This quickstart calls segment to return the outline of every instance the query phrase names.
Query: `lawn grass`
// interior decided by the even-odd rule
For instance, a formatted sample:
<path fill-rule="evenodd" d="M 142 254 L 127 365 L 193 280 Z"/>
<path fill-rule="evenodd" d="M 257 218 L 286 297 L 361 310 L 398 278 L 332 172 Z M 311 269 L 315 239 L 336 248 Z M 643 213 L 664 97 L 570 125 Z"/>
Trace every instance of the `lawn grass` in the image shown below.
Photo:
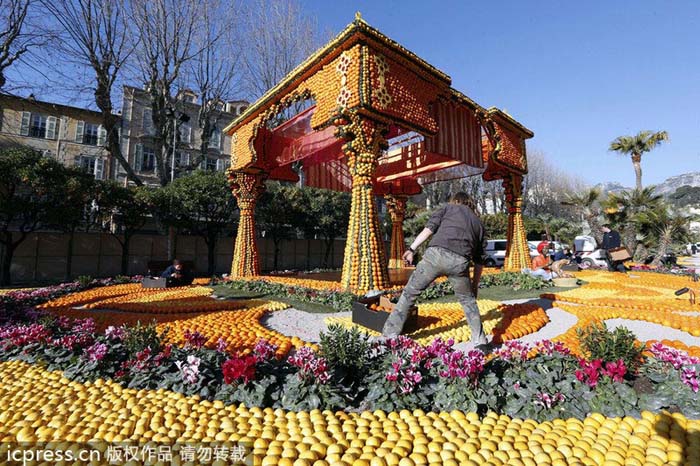
<path fill-rule="evenodd" d="M 300 301 L 291 297 L 232 289 L 228 287 L 220 285 L 216 285 L 212 287 L 216 296 L 227 299 L 261 299 L 272 300 L 285 303 L 294 308 L 303 311 L 311 313 L 335 313 L 340 311 L 330 306 L 318 303 Z M 538 299 L 542 293 L 556 293 L 573 289 L 569 287 L 552 287 L 535 290 L 514 290 L 507 286 L 497 286 L 493 287 L 483 288 L 479 290 L 479 299 L 484 299 L 496 301 L 501 301 L 517 299 Z M 425 303 L 444 303 L 457 302 L 457 299 L 453 293 L 433 300 L 423 301 Z"/>
<path fill-rule="evenodd" d="M 261 299 L 272 300 L 285 303 L 294 308 L 303 311 L 311 313 L 334 313 L 339 311 L 329 306 L 318 303 L 308 302 L 301 301 L 290 297 L 233 289 L 229 287 L 221 285 L 214 285 L 212 287 L 215 296 L 226 299 Z"/>

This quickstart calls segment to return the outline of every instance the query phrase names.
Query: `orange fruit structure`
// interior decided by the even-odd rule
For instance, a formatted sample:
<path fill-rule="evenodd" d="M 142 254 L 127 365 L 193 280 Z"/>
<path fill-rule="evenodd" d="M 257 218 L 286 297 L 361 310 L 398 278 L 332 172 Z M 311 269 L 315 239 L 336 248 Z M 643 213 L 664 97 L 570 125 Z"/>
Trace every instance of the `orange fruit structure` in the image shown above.
<path fill-rule="evenodd" d="M 451 78 L 369 25 L 358 16 L 339 35 L 311 56 L 242 113 L 225 130 L 232 138 L 231 166 L 228 172 L 233 194 L 241 207 L 241 220 L 236 239 L 231 274 L 235 278 L 259 275 L 260 269 L 255 239 L 253 211 L 265 179 L 297 181 L 301 171 L 307 186 L 352 192 L 352 199 L 341 284 L 346 289 L 361 292 L 390 287 L 387 268 L 403 267 L 400 258 L 404 248 L 402 228 L 406 197 L 420 193 L 421 185 L 434 180 L 481 174 L 488 180 L 503 180 L 507 195 L 509 221 L 506 269 L 519 270 L 528 266 L 530 260 L 522 218 L 522 177 L 527 171 L 525 141 L 534 134 L 506 113 L 495 108 L 486 109 L 451 87 Z M 375 196 L 385 196 L 392 216 L 392 246 L 388 256 L 379 224 Z M 289 108 L 294 105 L 307 108 L 289 119 Z"/>

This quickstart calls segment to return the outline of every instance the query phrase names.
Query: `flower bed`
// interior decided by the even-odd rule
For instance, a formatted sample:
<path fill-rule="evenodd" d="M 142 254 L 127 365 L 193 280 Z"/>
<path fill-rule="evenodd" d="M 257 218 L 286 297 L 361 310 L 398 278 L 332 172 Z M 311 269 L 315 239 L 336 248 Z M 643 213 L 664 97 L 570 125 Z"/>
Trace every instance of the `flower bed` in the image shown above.
<path fill-rule="evenodd" d="M 693 288 L 695 284 L 688 275 L 667 275 L 652 273 L 626 274 L 616 274 L 586 271 L 578 273 L 577 277 L 589 282 L 581 288 L 554 294 L 543 294 L 542 297 L 555 300 L 553 305 L 578 317 L 578 323 L 554 339 L 564 343 L 576 354 L 580 354 L 577 332 L 581 328 L 610 319 L 618 318 L 651 322 L 686 332 L 693 336 L 700 336 L 700 316 L 695 313 L 700 310 L 699 305 L 691 304 L 687 298 L 675 296 L 674 291 L 686 287 Z M 700 356 L 700 347 L 687 345 L 676 341 L 664 341 L 664 344 L 683 350 L 695 356 Z"/>
<path fill-rule="evenodd" d="M 453 349 L 454 340 L 435 339 L 426 346 L 404 336 L 382 343 L 369 343 L 364 333 L 335 326 L 323 338 L 319 351 L 293 339 L 284 343 L 296 346 L 297 352 L 285 358 L 288 349 L 261 339 L 258 331 L 242 332 L 233 343 L 215 335 L 206 336 L 198 332 L 196 322 L 187 322 L 172 333 L 172 323 L 158 326 L 110 327 L 102 334 L 96 333 L 94 322 L 89 319 L 72 321 L 65 317 L 50 319 L 45 316 L 32 324 L 3 326 L 0 332 L 0 360 L 16 359 L 46 365 L 48 369 L 61 369 L 66 377 L 81 381 L 112 378 L 131 388 L 162 388 L 236 404 L 289 409 L 440 409 L 466 409 L 483 413 L 490 410 L 510 415 L 542 419 L 573 416 L 581 418 L 591 412 L 603 412 L 614 416 L 635 415 L 642 408 L 662 408 L 654 392 L 646 398 L 635 393 L 630 384 L 637 373 L 627 373 L 628 367 L 618 361 L 578 361 L 563 344 L 546 342 L 531 346 L 516 342 L 507 342 L 488 362 L 479 350 L 466 353 Z M 700 407 L 697 391 L 698 360 L 657 344 L 652 348 L 653 364 L 643 366 L 647 379 L 677 390 L 687 385 L 688 402 L 681 405 L 684 412 L 697 416 L 693 406 Z M 244 317 L 245 312 L 235 311 L 231 315 Z M 262 304 L 256 312 L 266 312 Z"/>
<path fill-rule="evenodd" d="M 352 302 L 360 297 L 350 292 L 344 292 L 339 282 L 316 280 L 293 277 L 267 276 L 260 276 L 224 281 L 224 285 L 232 289 L 280 297 L 289 297 L 300 301 L 318 303 L 330 306 L 338 311 L 352 311 Z M 516 290 L 538 290 L 552 286 L 548 281 L 522 274 L 509 272 L 491 272 L 483 274 L 480 284 L 480 288 L 487 288 L 497 286 L 506 286 Z M 440 277 L 419 295 L 418 302 L 423 302 L 454 294 L 451 283 L 444 277 Z M 402 290 L 402 286 L 396 286 L 384 291 L 391 296 L 397 297 Z"/>
<path fill-rule="evenodd" d="M 261 334 L 260 316 L 286 305 L 252 300 L 233 309 L 191 313 L 171 313 L 152 295 L 122 293 L 103 287 L 100 299 L 73 298 L 88 308 L 66 309 L 67 298 L 41 312 L 13 303 L 23 320 L 1 326 L 0 336 L 0 375 L 6 382 L 0 392 L 0 437 L 4 442 L 27 440 L 105 441 L 238 440 L 252 449 L 256 464 L 339 464 L 382 457 L 384 464 L 464 463 L 539 463 L 597 464 L 605 460 L 625 464 L 690 462 L 700 456 L 699 425 L 683 416 L 650 413 L 668 408 L 698 419 L 700 361 L 692 356 L 659 343 L 650 345 L 638 367 L 616 360 L 584 359 L 577 332 L 587 322 L 597 322 L 608 310 L 577 305 L 579 322 L 556 342 L 541 342 L 534 346 L 510 341 L 488 359 L 479 352 L 457 352 L 450 341 L 428 337 L 443 335 L 464 318 L 461 309 L 443 304 L 422 304 L 425 346 L 403 336 L 385 343 L 368 343 L 360 333 L 336 328 L 324 335 L 319 347 L 310 347 L 298 340 L 284 340 Z M 534 331 L 547 321 L 543 309 L 530 305 L 503 306 L 481 303 L 494 336 L 504 341 Z M 211 298 L 169 290 L 158 298 L 194 306 L 205 305 Z M 71 319 L 92 315 L 100 325 L 130 319 L 156 318 L 158 325 L 126 327 L 110 326 L 103 334 L 92 319 Z M 35 304 L 74 288 L 66 286 L 51 292 L 41 291 L 23 301 Z M 592 291 L 620 282 L 602 274 L 589 276 Z M 650 276 L 641 287 L 656 285 L 662 294 L 679 283 Z M 105 312 L 100 308 L 129 303 L 142 312 Z"/>

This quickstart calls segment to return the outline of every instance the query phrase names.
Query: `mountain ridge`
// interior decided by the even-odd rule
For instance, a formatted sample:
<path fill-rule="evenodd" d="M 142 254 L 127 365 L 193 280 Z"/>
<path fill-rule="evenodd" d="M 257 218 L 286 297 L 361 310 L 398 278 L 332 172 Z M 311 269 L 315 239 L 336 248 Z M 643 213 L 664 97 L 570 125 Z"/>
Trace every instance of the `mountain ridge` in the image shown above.
<path fill-rule="evenodd" d="M 678 189 L 683 186 L 700 187 L 700 172 L 691 172 L 673 176 L 668 178 L 661 183 L 655 185 L 655 192 L 666 197 L 672 194 Z M 633 189 L 633 187 L 627 187 L 618 182 L 612 181 L 606 181 L 595 185 L 594 187 L 600 190 L 602 195 L 605 195 L 609 193 L 618 193 L 627 190 Z"/>

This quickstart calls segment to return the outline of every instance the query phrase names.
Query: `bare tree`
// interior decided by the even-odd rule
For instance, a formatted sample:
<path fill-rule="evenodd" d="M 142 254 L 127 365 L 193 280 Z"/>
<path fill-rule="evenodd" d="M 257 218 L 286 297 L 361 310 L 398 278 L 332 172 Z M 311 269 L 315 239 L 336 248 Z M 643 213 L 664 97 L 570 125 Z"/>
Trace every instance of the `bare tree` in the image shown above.
<path fill-rule="evenodd" d="M 169 157 L 173 156 L 172 135 L 175 130 L 173 118 L 168 115 L 176 107 L 176 85 L 183 81 L 189 62 L 211 44 L 197 42 L 198 35 L 202 33 L 203 25 L 200 2 L 196 0 L 130 0 L 134 37 L 137 42 L 136 54 L 137 62 L 144 85 L 149 95 L 154 133 L 153 139 L 156 167 L 160 184 L 164 186 L 171 182 L 167 168 Z"/>
<path fill-rule="evenodd" d="M 544 153 L 540 151 L 534 150 L 528 153 L 528 172 L 524 179 L 524 196 L 525 212 L 531 216 L 549 215 L 559 217 L 571 217 L 572 211 L 568 209 L 562 209 L 561 204 L 566 198 L 567 193 L 584 191 L 585 187 L 583 182 L 550 162 Z"/>
<path fill-rule="evenodd" d="M 0 0 L 0 89 L 4 88 L 7 83 L 6 73 L 8 68 L 25 57 L 33 49 L 45 44 L 51 37 L 47 30 L 40 27 L 38 22 L 34 22 L 32 17 L 35 0 Z"/>
<path fill-rule="evenodd" d="M 125 171 L 128 179 L 138 185 L 143 184 L 121 152 L 120 135 L 120 117 L 114 113 L 113 92 L 121 79 L 125 67 L 134 49 L 134 45 L 128 25 L 128 18 L 124 3 L 120 0 L 41 0 L 41 4 L 53 15 L 62 28 L 61 49 L 70 61 L 94 72 L 94 80 L 90 86 L 94 91 L 95 102 L 102 115 L 102 124 L 106 132 L 106 146 L 112 157 L 116 159 Z"/>
<path fill-rule="evenodd" d="M 200 12 L 203 22 L 202 33 L 195 37 L 195 47 L 201 51 L 193 57 L 189 67 L 193 90 L 198 94 L 201 101 L 197 121 L 200 132 L 200 148 L 199 155 L 193 159 L 190 168 L 197 167 L 206 156 L 213 133 L 217 127 L 221 114 L 222 106 L 227 100 L 231 100 L 238 92 L 241 78 L 238 65 L 240 60 L 240 48 L 236 43 L 237 31 L 233 5 L 210 1 L 203 4 Z"/>
<path fill-rule="evenodd" d="M 246 86 L 251 96 L 257 98 L 274 86 L 314 51 L 318 44 L 317 24 L 313 18 L 305 15 L 301 11 L 300 4 L 294 0 L 253 0 L 245 12 L 243 20 L 246 38 L 246 52 L 243 57 Z"/>

